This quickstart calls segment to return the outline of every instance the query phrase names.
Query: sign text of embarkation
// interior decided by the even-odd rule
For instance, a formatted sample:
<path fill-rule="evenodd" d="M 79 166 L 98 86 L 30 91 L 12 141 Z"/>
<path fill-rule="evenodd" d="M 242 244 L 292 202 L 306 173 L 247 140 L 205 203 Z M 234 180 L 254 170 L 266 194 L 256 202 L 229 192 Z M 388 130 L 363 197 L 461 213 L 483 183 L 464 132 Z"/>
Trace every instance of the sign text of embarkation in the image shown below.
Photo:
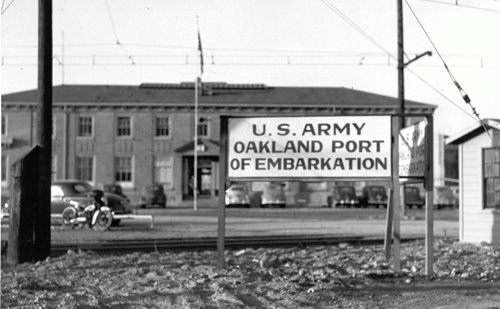
<path fill-rule="evenodd" d="M 228 178 L 252 178 L 257 177 L 280 178 L 320 178 L 391 177 L 391 116 L 335 116 L 330 117 L 266 117 L 228 118 Z"/>

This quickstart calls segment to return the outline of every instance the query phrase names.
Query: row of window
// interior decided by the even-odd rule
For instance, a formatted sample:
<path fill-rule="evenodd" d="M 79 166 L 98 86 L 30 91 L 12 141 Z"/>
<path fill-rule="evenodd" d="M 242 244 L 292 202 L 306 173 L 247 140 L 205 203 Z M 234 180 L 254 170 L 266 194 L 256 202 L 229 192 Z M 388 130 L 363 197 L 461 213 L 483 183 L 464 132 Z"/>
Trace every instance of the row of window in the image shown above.
<path fill-rule="evenodd" d="M 115 157 L 114 164 L 114 180 L 116 183 L 120 183 L 126 187 L 132 185 L 134 178 L 134 164 L 133 157 L 129 156 L 127 157 Z M 163 184 L 167 189 L 173 185 L 173 174 L 171 158 L 169 157 L 154 157 L 154 182 Z M 94 175 L 94 157 L 77 157 L 76 166 L 76 179 L 92 182 L 95 182 Z"/>
<path fill-rule="evenodd" d="M 115 157 L 115 174 L 114 181 L 119 182 L 132 182 L 133 164 L 132 165 L 133 159 L 132 157 Z M 77 157 L 76 164 L 76 178 L 80 180 L 94 182 L 94 157 Z"/>
<path fill-rule="evenodd" d="M 154 137 L 170 137 L 171 133 L 171 120 L 169 116 L 155 116 L 154 125 Z M 94 118 L 91 116 L 79 116 L 77 120 L 77 137 L 92 137 L 94 133 Z M 132 116 L 118 116 L 116 119 L 116 136 L 121 137 L 132 137 Z M 197 134 L 201 137 L 207 137 L 209 132 L 208 123 L 203 117 L 198 123 Z M 6 119 L 5 115 L 2 115 L 1 128 L 2 136 L 7 134 Z"/>
<path fill-rule="evenodd" d="M 154 137 L 169 137 L 171 133 L 171 121 L 169 116 L 156 116 L 154 122 Z M 132 116 L 118 116 L 116 119 L 116 137 L 131 137 L 132 133 Z M 77 137 L 89 137 L 93 136 L 94 131 L 93 126 L 93 116 L 78 116 L 78 124 Z M 208 123 L 205 121 L 199 121 L 197 131 L 198 136 L 203 137 L 208 136 Z"/>
<path fill-rule="evenodd" d="M 134 159 L 131 155 L 126 157 L 115 157 L 114 164 L 114 181 L 121 184 L 125 187 L 133 185 L 134 177 Z M 173 187 L 173 180 L 172 157 L 154 157 L 154 182 L 163 184 L 167 189 Z M 76 168 L 76 179 L 91 182 L 95 182 L 95 158 L 91 156 L 87 157 L 77 157 L 75 166 Z M 8 170 L 8 159 L 6 155 L 1 155 L 1 178 L 2 186 L 7 186 Z M 57 161 L 54 155 L 52 162 L 52 180 L 56 180 Z"/>

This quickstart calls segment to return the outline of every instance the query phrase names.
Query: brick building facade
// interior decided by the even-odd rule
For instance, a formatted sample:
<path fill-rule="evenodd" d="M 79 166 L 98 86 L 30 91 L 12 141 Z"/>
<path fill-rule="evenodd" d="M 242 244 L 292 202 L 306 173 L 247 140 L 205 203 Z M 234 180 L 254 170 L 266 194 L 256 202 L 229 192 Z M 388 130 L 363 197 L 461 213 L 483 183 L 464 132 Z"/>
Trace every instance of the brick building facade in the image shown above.
<path fill-rule="evenodd" d="M 194 173 L 194 127 L 195 87 L 194 83 L 174 84 L 142 84 L 138 86 L 72 85 L 54 86 L 53 91 L 53 179 L 82 179 L 97 185 L 115 183 L 120 184 L 133 203 L 137 202 L 143 188 L 150 183 L 162 183 L 168 197 L 168 205 L 175 206 L 193 197 L 189 181 Z M 198 105 L 197 151 L 198 155 L 198 186 L 201 190 L 200 198 L 212 198 L 218 194 L 218 183 L 220 115 L 256 116 L 273 115 L 380 115 L 397 113 L 399 105 L 396 98 L 343 88 L 289 87 L 271 87 L 260 84 L 203 83 L 199 88 Z M 8 192 L 10 164 L 36 144 L 36 126 L 37 90 L 2 95 L 2 194 Z M 406 111 L 410 113 L 433 113 L 435 105 L 406 101 Z M 297 191 L 300 186 L 290 185 L 290 190 Z M 327 190 L 328 186 L 312 186 Z"/>

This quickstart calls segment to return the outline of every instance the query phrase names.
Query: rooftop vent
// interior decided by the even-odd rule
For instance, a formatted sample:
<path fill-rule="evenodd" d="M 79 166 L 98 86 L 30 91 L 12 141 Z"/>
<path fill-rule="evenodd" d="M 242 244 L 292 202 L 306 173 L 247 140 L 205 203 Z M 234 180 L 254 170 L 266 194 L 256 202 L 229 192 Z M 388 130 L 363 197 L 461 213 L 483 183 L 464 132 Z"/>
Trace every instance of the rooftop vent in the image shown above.
<path fill-rule="evenodd" d="M 254 90 L 267 89 L 268 87 L 264 84 L 228 84 L 224 82 L 202 82 L 203 89 L 211 89 L 224 90 L 237 89 Z M 195 89 L 195 82 L 181 82 L 180 84 L 162 83 L 146 83 L 140 84 L 139 88 L 146 89 Z"/>

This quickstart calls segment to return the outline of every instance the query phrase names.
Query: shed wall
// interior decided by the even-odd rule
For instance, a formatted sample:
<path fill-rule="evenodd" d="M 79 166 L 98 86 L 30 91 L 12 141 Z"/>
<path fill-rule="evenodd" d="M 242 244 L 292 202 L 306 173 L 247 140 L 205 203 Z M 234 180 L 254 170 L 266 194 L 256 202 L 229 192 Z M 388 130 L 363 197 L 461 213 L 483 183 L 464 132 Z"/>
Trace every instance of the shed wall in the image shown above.
<path fill-rule="evenodd" d="M 481 242 L 496 243 L 500 243 L 500 213 L 490 209 L 484 209 L 483 176 L 483 168 L 482 149 L 491 147 L 492 141 L 490 137 L 486 134 L 482 134 L 469 140 L 461 145 L 460 150 L 460 190 L 462 199 L 460 202 L 460 241 L 477 243 Z"/>

